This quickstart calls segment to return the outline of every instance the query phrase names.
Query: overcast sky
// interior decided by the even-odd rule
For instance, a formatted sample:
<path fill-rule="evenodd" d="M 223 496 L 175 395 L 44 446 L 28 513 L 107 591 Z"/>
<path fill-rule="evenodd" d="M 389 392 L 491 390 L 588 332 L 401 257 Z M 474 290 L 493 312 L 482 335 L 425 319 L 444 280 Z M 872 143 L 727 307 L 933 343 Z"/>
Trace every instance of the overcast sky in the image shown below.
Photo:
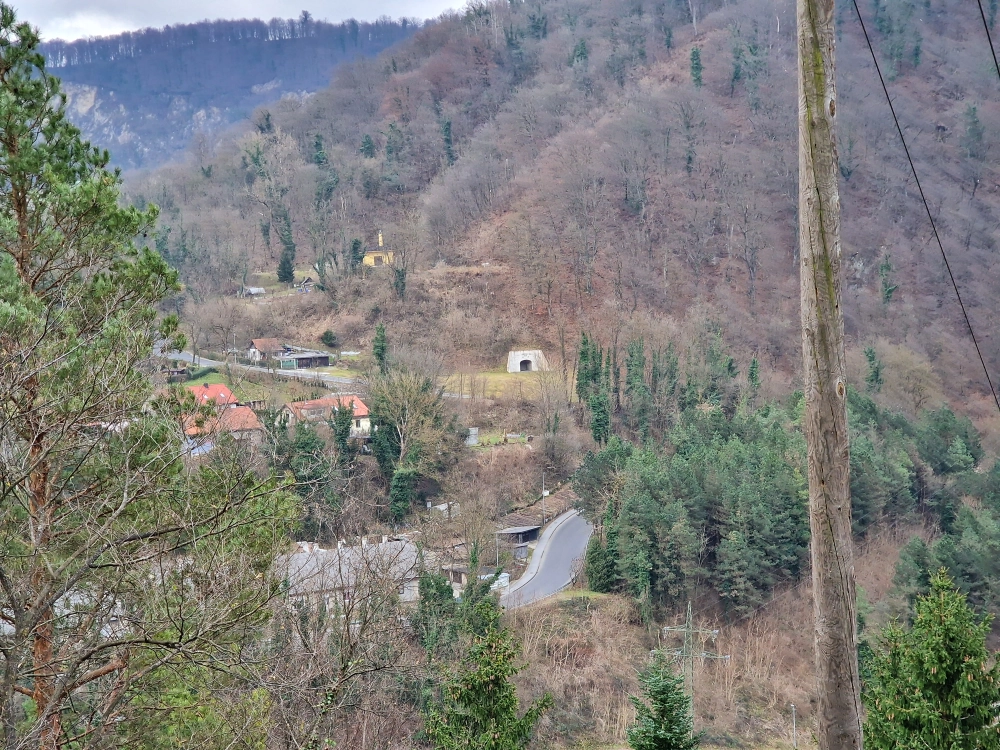
<path fill-rule="evenodd" d="M 243 18 L 297 18 L 303 9 L 308 10 L 316 19 L 337 22 L 353 17 L 359 20 L 373 20 L 381 16 L 431 18 L 450 8 L 461 8 L 466 0 L 321 0 L 317 3 L 310 3 L 306 0 L 20 0 L 11 0 L 20 19 L 40 28 L 43 39 L 60 38 L 70 40 L 91 36 L 104 36 L 132 30 L 205 20 Z"/>

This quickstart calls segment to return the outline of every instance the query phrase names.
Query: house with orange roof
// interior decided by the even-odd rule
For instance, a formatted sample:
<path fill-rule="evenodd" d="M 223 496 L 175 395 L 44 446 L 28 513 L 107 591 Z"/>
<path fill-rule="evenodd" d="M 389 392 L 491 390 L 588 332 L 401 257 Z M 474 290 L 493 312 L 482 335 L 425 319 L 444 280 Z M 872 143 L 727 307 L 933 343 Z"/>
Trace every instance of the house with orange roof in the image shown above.
<path fill-rule="evenodd" d="M 283 410 L 287 417 L 287 423 L 290 428 L 299 423 L 326 423 L 342 408 L 352 409 L 354 420 L 351 431 L 351 438 L 365 439 L 369 437 L 371 432 L 370 416 L 369 409 L 361 399 L 353 395 L 338 395 L 303 401 L 292 402 L 286 405 Z"/>
<path fill-rule="evenodd" d="M 229 388 L 223 384 L 213 384 L 206 383 L 199 385 L 187 385 L 188 390 L 194 393 L 198 406 L 202 406 L 214 403 L 217 407 L 224 407 L 238 404 L 239 402 Z"/>
<path fill-rule="evenodd" d="M 256 446 L 263 442 L 264 428 L 254 411 L 246 406 L 233 405 L 220 409 L 213 415 L 188 415 L 184 421 L 184 429 L 193 453 L 197 450 L 202 453 L 206 452 L 222 434 L 230 434 L 235 440 Z"/>

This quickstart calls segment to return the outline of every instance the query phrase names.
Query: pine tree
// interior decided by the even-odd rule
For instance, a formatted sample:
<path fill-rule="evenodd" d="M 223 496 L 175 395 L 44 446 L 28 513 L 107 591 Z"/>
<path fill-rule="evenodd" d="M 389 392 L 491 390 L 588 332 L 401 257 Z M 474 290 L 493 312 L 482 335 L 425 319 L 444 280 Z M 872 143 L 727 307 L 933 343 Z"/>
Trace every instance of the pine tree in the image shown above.
<path fill-rule="evenodd" d="M 700 48 L 696 47 L 691 49 L 690 58 L 690 66 L 692 79 L 693 83 L 696 88 L 701 88 L 703 84 L 702 79 L 703 67 L 701 59 Z"/>
<path fill-rule="evenodd" d="M 589 400 L 591 359 L 591 344 L 586 333 L 581 333 L 581 341 L 578 356 L 578 364 L 576 376 L 576 393 L 578 398 L 581 402 L 585 402 Z"/>
<path fill-rule="evenodd" d="M 614 560 L 598 536 L 594 535 L 589 541 L 584 563 L 584 570 L 588 581 L 589 587 L 592 591 L 606 593 L 613 590 L 616 580 L 614 565 Z"/>
<path fill-rule="evenodd" d="M 362 139 L 360 149 L 360 153 L 366 158 L 373 159 L 376 155 L 376 147 L 374 142 L 370 135 L 365 134 Z"/>
<path fill-rule="evenodd" d="M 942 570 L 932 578 L 930 592 L 918 599 L 913 627 L 906 631 L 896 623 L 884 628 L 870 662 L 870 678 L 863 693 L 868 715 L 864 730 L 865 746 L 874 750 L 995 750 L 1000 747 L 1000 728 L 997 724 L 996 707 L 1000 702 L 1000 662 L 986 649 L 986 639 L 990 632 L 990 617 L 978 618 L 946 573 Z"/>
<path fill-rule="evenodd" d="M 552 697 L 547 694 L 533 703 L 520 717 L 516 688 L 510 679 L 522 669 L 516 663 L 520 650 L 512 633 L 508 629 L 494 626 L 473 642 L 460 672 L 452 676 L 446 685 L 444 701 L 431 707 L 425 716 L 425 732 L 433 747 L 439 750 L 520 750 L 527 747 L 539 718 L 552 703 Z"/>
<path fill-rule="evenodd" d="M 446 120 L 442 125 L 442 136 L 444 144 L 445 156 L 449 165 L 454 164 L 456 160 L 453 149 L 452 124 L 452 120 Z"/>
<path fill-rule="evenodd" d="M 693 734 L 693 725 L 690 712 L 691 701 L 684 691 L 684 677 L 674 674 L 663 651 L 655 651 L 652 662 L 640 675 L 644 701 L 634 697 L 629 697 L 637 711 L 636 722 L 627 732 L 628 745 L 634 750 L 692 750 L 700 744 L 701 734 Z"/>
<path fill-rule="evenodd" d="M 277 280 L 281 283 L 294 283 L 294 255 L 287 251 L 283 251 L 280 257 L 277 272 Z"/>
<path fill-rule="evenodd" d="M 329 162 L 327 154 L 326 154 L 323 142 L 322 135 L 317 133 L 314 139 L 314 151 L 313 160 L 316 165 L 320 167 L 327 167 Z"/>
<path fill-rule="evenodd" d="M 591 412 L 591 430 L 593 438 L 599 445 L 604 445 L 611 436 L 611 403 L 607 389 L 603 387 L 590 397 L 589 404 Z"/>
<path fill-rule="evenodd" d="M 375 336 L 373 342 L 373 355 L 381 373 L 384 375 L 388 369 L 388 346 L 385 326 L 379 322 L 376 327 Z"/>
<path fill-rule="evenodd" d="M 110 155 L 89 145 L 68 118 L 59 80 L 47 74 L 39 37 L 30 24 L 18 22 L 11 6 L 0 3 L 0 269 L 0 466 L 2 555 L 0 719 L 5 748 L 119 747 L 152 714 L 178 730 L 182 711 L 163 710 L 162 683 L 194 664 L 211 664 L 223 673 L 233 666 L 249 632 L 260 632 L 276 588 L 270 567 L 299 508 L 293 498 L 255 475 L 254 461 L 223 436 L 195 467 L 184 459 L 184 414 L 198 413 L 192 399 L 153 386 L 156 344 L 166 352 L 185 346 L 174 315 L 162 315 L 164 301 L 179 292 L 177 274 L 153 249 L 135 243 L 153 230 L 158 212 L 153 205 L 139 209 L 122 200 L 120 175 L 109 167 Z"/>
<path fill-rule="evenodd" d="M 761 387 L 760 372 L 760 365 L 757 358 L 753 357 L 749 365 L 747 378 L 748 380 L 748 384 L 753 391 L 757 391 Z"/>
<path fill-rule="evenodd" d="M 877 353 L 873 347 L 866 347 L 864 354 L 868 363 L 868 372 L 866 376 L 866 387 L 869 393 L 875 394 L 880 392 L 884 382 L 882 374 L 883 364 L 877 357 Z"/>

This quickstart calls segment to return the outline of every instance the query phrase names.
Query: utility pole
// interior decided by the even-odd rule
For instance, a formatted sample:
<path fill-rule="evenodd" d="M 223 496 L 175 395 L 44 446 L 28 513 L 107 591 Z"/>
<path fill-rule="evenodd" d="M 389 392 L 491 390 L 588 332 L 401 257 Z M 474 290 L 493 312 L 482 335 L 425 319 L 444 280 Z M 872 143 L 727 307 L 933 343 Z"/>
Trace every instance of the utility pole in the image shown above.
<path fill-rule="evenodd" d="M 817 736 L 820 750 L 862 750 L 860 690 L 856 646 L 856 601 L 852 542 L 843 314 L 840 303 L 841 271 L 839 168 L 835 140 L 836 109 L 834 0 L 797 0 L 799 137 L 799 233 L 802 332 L 806 405 L 804 425 L 807 444 L 817 688 Z"/>
<path fill-rule="evenodd" d="M 673 649 L 668 652 L 681 659 L 686 683 L 690 695 L 692 727 L 694 726 L 694 657 L 728 660 L 730 656 L 707 652 L 700 647 L 696 653 L 694 646 L 694 635 L 700 635 L 714 641 L 720 630 L 714 630 L 695 628 L 693 624 L 692 605 L 690 599 L 687 604 L 686 620 L 684 626 L 666 626 L 662 628 L 662 633 L 678 632 L 683 634 L 683 645 L 681 649 Z"/>

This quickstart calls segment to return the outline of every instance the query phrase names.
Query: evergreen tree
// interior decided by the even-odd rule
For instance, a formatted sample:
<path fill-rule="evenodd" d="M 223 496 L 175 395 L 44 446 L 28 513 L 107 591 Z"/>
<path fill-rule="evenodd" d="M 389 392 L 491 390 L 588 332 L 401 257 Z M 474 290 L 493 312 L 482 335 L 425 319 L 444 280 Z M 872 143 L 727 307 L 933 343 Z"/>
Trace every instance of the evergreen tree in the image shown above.
<path fill-rule="evenodd" d="M 978 618 L 943 569 L 932 578 L 930 592 L 917 601 L 915 621 L 908 631 L 894 623 L 883 629 L 880 643 L 870 658 L 870 678 L 865 686 L 864 697 L 867 713 L 864 732 L 866 746 L 875 750 L 988 750 L 1000 748 L 1000 730 L 996 718 L 996 707 L 1000 702 L 1000 662 L 986 649 L 986 639 L 990 632 L 990 618 Z"/>
<path fill-rule="evenodd" d="M 376 147 L 374 142 L 370 135 L 365 134 L 362 139 L 360 149 L 360 153 L 366 158 L 373 159 L 376 155 Z"/>
<path fill-rule="evenodd" d="M 381 373 L 385 375 L 388 369 L 388 346 L 385 326 L 379 322 L 376 327 L 375 336 L 373 342 L 373 355 Z"/>
<path fill-rule="evenodd" d="M 589 57 L 588 47 L 584 39 L 580 39 L 573 48 L 569 60 L 569 64 L 572 66 L 578 63 L 586 63 Z"/>
<path fill-rule="evenodd" d="M 591 353 L 591 343 L 586 333 L 584 331 L 581 335 L 581 341 L 578 354 L 578 364 L 576 376 L 576 391 L 577 397 L 581 402 L 585 402 L 589 400 L 590 383 Z"/>
<path fill-rule="evenodd" d="M 409 511 L 415 498 L 416 473 L 411 467 L 400 466 L 394 472 L 390 483 L 389 498 L 390 512 L 394 520 L 399 521 L 403 519 Z"/>
<path fill-rule="evenodd" d="M 750 363 L 747 376 L 748 384 L 752 391 L 756 391 L 761 387 L 760 372 L 760 365 L 757 358 L 753 357 Z"/>
<path fill-rule="evenodd" d="M 611 402 L 607 389 L 603 387 L 591 396 L 589 403 L 591 414 L 591 430 L 593 438 L 599 445 L 604 445 L 611 436 Z"/>
<path fill-rule="evenodd" d="M 191 395 L 154 388 L 155 346 L 169 352 L 185 346 L 175 316 L 160 314 L 166 300 L 180 292 L 177 274 L 153 249 L 135 244 L 155 227 L 157 209 L 127 206 L 108 152 L 92 148 L 69 121 L 59 81 L 47 74 L 38 34 L 6 4 L 0 4 L 0 409 L 0 489 L 0 533 L 4 541 L 0 561 L 0 645 L 4 674 L 0 696 L 0 724 L 4 747 L 47 749 L 126 746 L 153 713 L 183 738 L 182 722 L 196 712 L 170 709 L 161 685 L 193 664 L 210 664 L 221 672 L 234 668 L 248 636 L 262 628 L 276 588 L 270 565 L 284 545 L 299 503 L 255 474 L 254 463 L 223 435 L 195 466 L 185 460 L 183 416 L 201 417 Z"/>
<path fill-rule="evenodd" d="M 883 364 L 877 357 L 877 353 L 873 347 L 866 347 L 864 352 L 868 365 L 868 372 L 866 376 L 866 387 L 869 393 L 875 394 L 880 392 L 884 382 L 882 374 Z"/>
<path fill-rule="evenodd" d="M 402 153 L 405 142 L 404 134 L 395 123 L 390 123 L 386 136 L 385 149 L 386 159 L 390 161 L 398 161 Z"/>
<path fill-rule="evenodd" d="M 474 641 L 460 671 L 452 676 L 445 687 L 444 701 L 430 707 L 425 716 L 425 733 L 436 750 L 519 750 L 527 748 L 536 725 L 543 712 L 552 704 L 552 697 L 547 694 L 533 704 L 520 716 L 516 688 L 510 679 L 522 669 L 516 663 L 520 650 L 512 633 L 507 629 L 493 627 Z"/>
<path fill-rule="evenodd" d="M 349 267 L 353 271 L 362 265 L 365 253 L 361 239 L 354 238 L 351 243 L 348 258 Z"/>
<path fill-rule="evenodd" d="M 452 124 L 452 120 L 446 120 L 442 125 L 442 135 L 446 159 L 449 165 L 454 164 L 456 160 L 453 149 Z"/>
<path fill-rule="evenodd" d="M 701 88 L 703 84 L 702 77 L 703 69 L 700 48 L 695 47 L 691 49 L 690 58 L 690 65 L 691 75 L 693 83 L 696 88 Z"/>
<path fill-rule="evenodd" d="M 354 418 L 353 401 L 346 403 L 341 402 L 334 415 L 331 426 L 335 445 L 342 462 L 346 462 L 353 454 L 349 438 L 353 426 Z"/>
<path fill-rule="evenodd" d="M 613 590 L 616 581 L 614 560 L 598 536 L 594 535 L 589 541 L 584 563 L 584 569 L 591 591 L 607 593 Z"/>
<path fill-rule="evenodd" d="M 294 283 L 294 255 L 287 251 L 283 251 L 280 257 L 277 272 L 277 280 L 282 283 Z"/>
<path fill-rule="evenodd" d="M 438 654 L 454 644 L 458 635 L 458 607 L 451 585 L 443 575 L 424 571 L 419 578 L 419 598 L 416 610 L 411 619 L 411 625 L 427 655 L 428 661 L 432 661 Z"/>
<path fill-rule="evenodd" d="M 317 133 L 314 139 L 314 147 L 313 162 L 320 167 L 326 167 L 329 163 L 328 157 L 325 151 L 322 135 Z"/>
<path fill-rule="evenodd" d="M 673 672 L 663 652 L 658 650 L 654 652 L 652 663 L 639 675 L 644 700 L 634 697 L 629 697 L 637 711 L 636 722 L 628 731 L 627 737 L 630 748 L 634 750 L 692 750 L 700 744 L 702 734 L 694 734 L 691 713 L 691 701 L 684 691 L 684 678 Z"/>
<path fill-rule="evenodd" d="M 649 434 L 652 405 L 652 394 L 645 381 L 645 371 L 646 361 L 644 343 L 641 339 L 630 341 L 627 347 L 626 356 L 626 380 L 625 393 L 628 407 L 627 412 L 629 426 L 638 431 L 644 441 Z"/>
<path fill-rule="evenodd" d="M 892 283 L 892 274 L 894 267 L 891 262 L 891 255 L 885 254 L 879 267 L 879 271 L 881 291 L 881 298 L 884 305 L 888 306 L 891 301 L 894 292 L 898 289 L 898 285 Z"/>

